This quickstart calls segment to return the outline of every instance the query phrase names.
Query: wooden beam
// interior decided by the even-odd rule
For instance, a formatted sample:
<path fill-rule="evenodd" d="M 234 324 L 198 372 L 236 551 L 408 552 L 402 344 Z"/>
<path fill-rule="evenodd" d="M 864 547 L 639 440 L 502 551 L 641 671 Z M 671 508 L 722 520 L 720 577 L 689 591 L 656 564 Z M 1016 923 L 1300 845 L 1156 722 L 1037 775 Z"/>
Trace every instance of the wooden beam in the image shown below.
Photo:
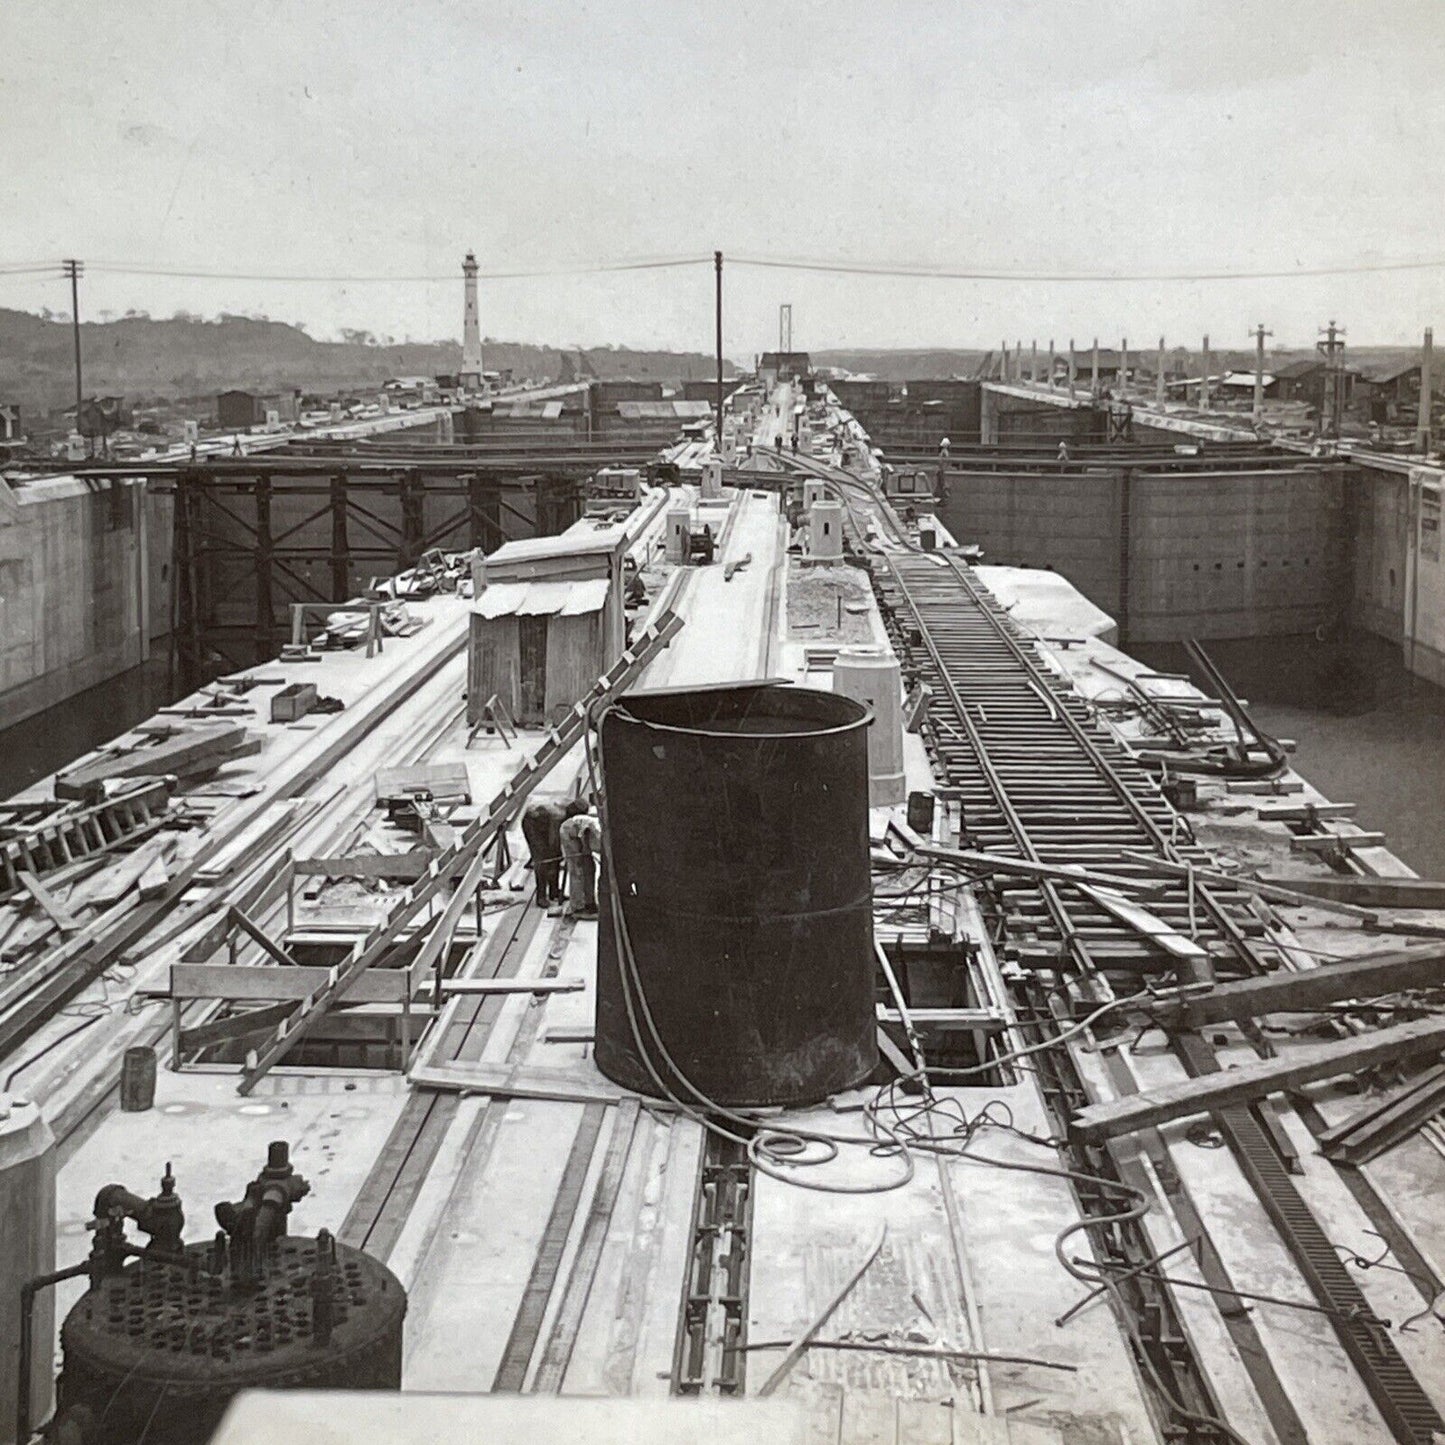
<path fill-rule="evenodd" d="M 75 934 L 83 925 L 36 876 L 25 870 L 17 870 L 16 877 L 20 884 L 60 931 L 64 935 Z"/>
<path fill-rule="evenodd" d="M 1280 971 L 1265 976 L 1220 984 L 1208 992 L 1187 997 L 1155 1016 L 1167 1026 L 1191 1028 L 1228 1020 L 1257 1018 L 1270 1013 L 1304 1011 L 1348 999 L 1369 998 L 1406 989 L 1428 987 L 1445 982 L 1445 952 L 1435 947 L 1364 955 L 1354 959 L 1296 971 Z"/>
<path fill-rule="evenodd" d="M 256 943 L 280 965 L 295 969 L 301 966 L 294 957 L 276 943 L 238 907 L 233 905 L 228 908 L 228 917 L 236 926 Z"/>
<path fill-rule="evenodd" d="M 1263 899 L 1301 907 L 1317 906 L 1326 911 L 1333 911 L 1371 922 L 1376 918 L 1376 911 L 1321 896 L 1319 900 L 1305 891 L 1305 884 L 1316 880 L 1294 879 L 1258 879 L 1225 873 L 1205 867 L 1193 867 L 1138 850 L 1124 849 L 1124 855 L 1170 877 L 1186 879 L 1192 874 L 1197 881 L 1216 888 L 1233 888 L 1254 894 Z"/>
<path fill-rule="evenodd" d="M 575 1102 L 619 1103 L 633 1094 L 610 1082 L 593 1069 L 586 1070 L 527 1065 L 477 1063 L 427 1066 L 413 1069 L 408 1078 L 418 1087 L 501 1098 L 512 1098 Z M 666 1100 L 649 1101 L 649 1107 L 670 1108 Z"/>
<path fill-rule="evenodd" d="M 292 866 L 295 876 L 318 876 L 331 879 L 350 878 L 378 878 L 402 880 L 416 880 L 425 873 L 433 855 L 426 850 L 414 849 L 402 854 L 359 854 L 351 856 L 322 857 L 293 860 Z"/>
<path fill-rule="evenodd" d="M 1419 1020 L 1339 1041 L 1294 1047 L 1278 1059 L 1253 1061 L 1206 1077 L 1184 1079 L 1116 1100 L 1086 1106 L 1077 1112 L 1070 1124 L 1070 1136 L 1084 1143 L 1099 1143 L 1118 1136 L 1159 1126 L 1172 1120 L 1255 1100 L 1312 1082 L 1354 1072 L 1388 1061 L 1395 1062 L 1445 1049 L 1445 1018 Z"/>
<path fill-rule="evenodd" d="M 1299 878 L 1266 876 L 1259 881 L 1263 884 L 1284 887 L 1309 900 L 1318 899 L 1329 903 L 1354 905 L 1365 910 L 1373 908 L 1406 909 L 1445 909 L 1445 882 L 1411 877 L 1355 877 L 1337 876 Z"/>
<path fill-rule="evenodd" d="M 177 999 L 270 1000 L 300 1000 L 325 982 L 330 970 L 317 966 L 281 967 L 184 962 L 171 965 L 170 997 Z M 382 968 L 364 973 L 347 989 L 343 999 L 349 1003 L 400 1002 L 410 988 L 407 971 Z"/>
<path fill-rule="evenodd" d="M 1359 848 L 1381 846 L 1386 842 L 1387 835 L 1382 832 L 1361 831 L 1351 834 L 1328 832 L 1294 836 L 1289 840 L 1293 849 L 1304 851 L 1352 851 Z"/>

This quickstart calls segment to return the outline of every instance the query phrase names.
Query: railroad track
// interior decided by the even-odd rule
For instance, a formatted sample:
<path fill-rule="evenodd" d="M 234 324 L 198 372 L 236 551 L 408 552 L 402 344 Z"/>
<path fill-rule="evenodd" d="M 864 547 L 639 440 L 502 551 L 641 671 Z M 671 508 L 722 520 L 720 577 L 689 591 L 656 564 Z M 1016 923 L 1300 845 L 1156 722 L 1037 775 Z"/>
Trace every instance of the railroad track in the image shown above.
<path fill-rule="evenodd" d="M 1055 674 L 967 565 L 951 555 L 913 551 L 884 497 L 869 485 L 813 464 L 805 468 L 853 495 L 906 550 L 879 552 L 874 585 L 903 668 L 932 689 L 924 735 L 937 775 L 962 807 L 962 828 L 973 847 L 1051 865 L 1076 864 L 1121 876 L 1149 872 L 1139 853 L 1198 864 L 1211 861 L 1138 761 L 1092 718 L 1084 701 Z M 1108 998 L 1119 984 L 1134 991 L 1142 980 L 1191 977 L 1176 947 L 1127 924 L 1072 885 L 1003 881 L 990 886 L 997 946 L 1024 969 L 1012 998 L 1026 1040 L 1046 1044 L 1072 1021 L 1069 997 Z M 1292 1156 L 1276 1122 L 1259 1109 L 1239 1106 L 1214 1119 L 1362 1383 L 1401 1445 L 1428 1445 L 1445 1424 L 1290 1176 Z M 1141 1373 L 1151 1381 L 1161 1433 L 1197 1443 L 1238 1438 L 1224 1423 L 1208 1370 L 1192 1343 L 1168 1283 L 1151 1265 L 1155 1252 L 1139 1219 L 1120 1219 L 1118 1190 L 1074 1184 L 1096 1258 L 1126 1283 L 1113 1296 Z M 1189 967 L 1208 976 L 1246 976 L 1264 971 L 1269 944 L 1243 895 L 1182 880 L 1147 896 L 1147 910 L 1204 952 Z M 1038 1054 L 1039 1085 L 1058 1137 L 1066 1138 L 1070 1117 L 1090 1098 L 1070 1045 Z M 1302 1428 L 1265 1355 L 1245 1361 L 1280 1441 L 1299 1440 Z M 1132 1181 L 1111 1149 L 1066 1143 L 1061 1152 L 1078 1174 L 1126 1188 Z M 1220 1068 L 1213 1047 L 1199 1035 L 1183 1035 L 1172 1041 L 1180 1064 L 1192 1076 Z M 1208 1233 L 1201 1238 L 1221 1314 L 1238 1338 L 1237 1304 Z M 1127 1066 L 1110 1069 L 1117 1087 L 1131 1087 Z M 1370 1213 L 1370 1193 L 1356 1196 Z"/>
<path fill-rule="evenodd" d="M 1162 796 L 1151 774 L 1091 719 L 1086 704 L 1065 681 L 1048 671 L 1008 616 L 962 562 L 941 553 L 884 554 L 884 574 L 876 576 L 878 596 L 896 649 L 908 672 L 928 686 L 933 697 L 923 735 L 939 777 L 960 803 L 968 845 L 1049 865 L 1073 865 L 1121 876 L 1148 877 L 1148 865 L 1127 858 L 1128 850 L 1160 855 L 1176 862 L 1203 861 L 1182 819 Z M 1070 965 L 1085 976 L 1160 976 L 1180 968 L 1180 950 L 1141 932 L 1071 886 L 1017 882 L 996 885 L 994 892 L 1009 954 L 1028 965 Z M 1264 932 L 1240 894 L 1223 895 L 1196 883 L 1173 881 L 1147 898 L 1148 911 L 1207 954 L 1209 971 L 1235 976 L 1258 972 L 1261 965 L 1249 935 Z"/>

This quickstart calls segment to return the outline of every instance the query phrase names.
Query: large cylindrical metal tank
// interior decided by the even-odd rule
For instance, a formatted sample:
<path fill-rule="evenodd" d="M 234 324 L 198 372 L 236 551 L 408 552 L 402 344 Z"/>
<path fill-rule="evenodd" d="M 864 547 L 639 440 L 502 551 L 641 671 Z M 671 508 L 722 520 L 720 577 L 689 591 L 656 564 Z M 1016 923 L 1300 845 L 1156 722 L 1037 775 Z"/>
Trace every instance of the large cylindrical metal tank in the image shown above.
<path fill-rule="evenodd" d="M 198 1267 L 195 1273 L 143 1258 L 98 1281 L 73 1308 L 62 1328 L 63 1368 L 58 1408 L 89 1444 L 199 1445 L 210 1438 L 233 1395 L 244 1389 L 400 1389 L 406 1292 L 387 1268 L 359 1250 L 331 1242 L 329 1321 L 317 1324 L 318 1240 L 288 1236 L 272 1241 L 262 1278 L 241 1288 L 224 1274 L 207 1273 L 214 1260 L 210 1243 L 185 1246 Z"/>
<path fill-rule="evenodd" d="M 629 694 L 603 715 L 600 734 L 610 885 L 601 889 L 595 1060 L 608 1077 L 646 1094 L 658 1095 L 657 1070 L 670 1088 L 688 1098 L 654 1042 L 639 1005 L 643 1003 L 677 1072 L 711 1100 L 732 1106 L 812 1103 L 863 1080 L 877 1063 L 868 814 L 868 711 L 855 701 L 828 693 L 773 684 L 731 684 L 715 688 Z M 630 948 L 618 943 L 613 888 Z"/>
<path fill-rule="evenodd" d="M 0 1310 L 0 1440 L 11 1442 L 15 1434 L 20 1347 L 20 1304 L 22 1284 L 56 1269 L 56 1174 L 54 1138 L 36 1103 L 0 1095 L 0 1287 L 5 1305 Z M 35 1296 L 32 1308 L 33 1339 L 41 1343 L 32 1356 L 29 1382 L 31 1419 L 44 1419 L 49 1414 L 53 1393 L 54 1293 L 41 1289 Z"/>

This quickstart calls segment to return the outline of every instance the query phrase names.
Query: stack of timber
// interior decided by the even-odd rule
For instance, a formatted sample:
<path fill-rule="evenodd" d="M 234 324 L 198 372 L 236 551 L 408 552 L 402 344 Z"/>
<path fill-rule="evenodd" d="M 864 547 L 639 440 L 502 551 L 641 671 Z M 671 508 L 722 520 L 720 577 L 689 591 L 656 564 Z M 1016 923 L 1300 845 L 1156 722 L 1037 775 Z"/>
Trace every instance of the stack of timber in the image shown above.
<path fill-rule="evenodd" d="M 222 765 L 259 752 L 262 744 L 239 725 L 217 723 L 166 730 L 167 736 L 153 736 L 146 744 L 97 754 L 78 766 L 56 776 L 53 788 L 58 799 L 75 799 L 94 804 L 104 801 L 108 787 L 117 780 L 144 777 L 196 778 L 214 772 Z"/>

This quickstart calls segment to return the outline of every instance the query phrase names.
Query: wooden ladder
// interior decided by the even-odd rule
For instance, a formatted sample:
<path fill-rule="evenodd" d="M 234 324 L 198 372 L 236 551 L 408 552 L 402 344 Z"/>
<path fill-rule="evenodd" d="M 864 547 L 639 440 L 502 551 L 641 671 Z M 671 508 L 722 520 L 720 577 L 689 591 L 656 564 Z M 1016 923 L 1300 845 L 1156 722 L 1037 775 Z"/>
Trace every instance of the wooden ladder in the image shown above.
<path fill-rule="evenodd" d="M 627 687 L 682 628 L 682 619 L 669 609 L 647 626 L 604 675 L 572 707 L 565 721 L 548 729 L 541 749 L 514 775 L 490 803 L 485 814 L 469 825 L 451 849 L 435 858 L 411 891 L 411 895 L 385 922 L 370 932 L 352 956 L 329 970 L 326 980 L 311 992 L 276 1027 L 269 1040 L 247 1055 L 238 1090 L 248 1096 L 266 1074 L 309 1032 L 362 973 L 394 949 L 400 933 L 461 873 L 441 916 L 433 928 L 412 966 L 420 975 L 445 951 L 485 867 L 487 847 L 503 832 L 536 785 L 584 735 L 592 708 Z"/>
<path fill-rule="evenodd" d="M 0 839 L 0 902 L 22 891 L 19 874 L 23 872 L 38 877 L 98 853 L 105 852 L 156 828 L 168 807 L 168 789 L 164 780 L 150 780 L 102 803 L 76 811 L 66 811 L 36 820 L 20 815 L 22 831 Z M 37 812 L 47 805 L 36 803 Z"/>

